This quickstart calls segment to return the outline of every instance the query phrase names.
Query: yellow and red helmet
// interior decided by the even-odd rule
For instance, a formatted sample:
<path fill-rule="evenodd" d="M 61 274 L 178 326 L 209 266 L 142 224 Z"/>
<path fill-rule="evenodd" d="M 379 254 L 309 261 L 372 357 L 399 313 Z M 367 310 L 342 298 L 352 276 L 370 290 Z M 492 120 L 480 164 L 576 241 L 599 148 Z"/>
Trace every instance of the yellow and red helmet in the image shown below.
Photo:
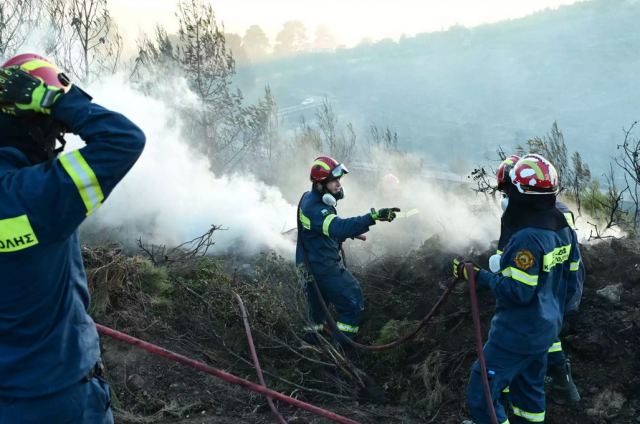
<path fill-rule="evenodd" d="M 509 173 L 514 166 L 520 159 L 520 157 L 516 155 L 511 155 L 501 162 L 497 170 L 497 187 L 499 191 L 506 192 L 508 186 L 509 180 Z"/>
<path fill-rule="evenodd" d="M 525 194 L 557 194 L 559 189 L 558 178 L 558 174 L 554 166 L 545 158 L 537 154 L 527 154 L 520 159 L 510 171 L 511 182 L 515 185 L 519 192 Z"/>
<path fill-rule="evenodd" d="M 340 178 L 349 172 L 345 166 L 329 156 L 322 156 L 317 158 L 316 158 L 311 168 L 310 176 L 310 180 L 314 182 L 322 182 L 334 179 Z"/>
<path fill-rule="evenodd" d="M 60 71 L 58 67 L 45 58 L 39 55 L 30 53 L 25 53 L 12 57 L 0 67 L 5 68 L 14 66 L 18 66 L 24 71 L 31 75 L 40 79 L 45 82 L 48 86 L 59 88 L 66 92 L 70 89 L 71 85 L 69 78 L 64 73 Z"/>

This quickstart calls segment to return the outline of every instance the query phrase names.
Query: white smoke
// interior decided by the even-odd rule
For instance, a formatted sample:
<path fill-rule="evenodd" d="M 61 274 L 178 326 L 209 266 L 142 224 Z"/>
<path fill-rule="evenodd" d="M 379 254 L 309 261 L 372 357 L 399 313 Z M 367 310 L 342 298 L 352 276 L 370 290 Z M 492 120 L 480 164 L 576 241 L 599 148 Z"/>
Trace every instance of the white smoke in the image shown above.
<path fill-rule="evenodd" d="M 197 237 L 209 229 L 212 224 L 221 225 L 228 230 L 215 232 L 214 252 L 238 249 L 249 253 L 265 247 L 290 255 L 294 244 L 281 235 L 282 231 L 295 225 L 295 208 L 284 200 L 279 190 L 261 183 L 249 175 L 216 175 L 210 171 L 208 161 L 192 150 L 181 135 L 181 124 L 174 115 L 163 103 L 130 88 L 123 76 L 114 76 L 87 87 L 95 102 L 125 115 L 144 130 L 147 138 L 147 145 L 140 159 L 99 210 L 89 220 L 88 225 L 115 234 L 115 238 L 128 237 L 131 241 L 141 237 L 147 242 L 172 246 Z M 189 91 L 174 87 L 174 96 L 181 92 L 179 101 L 185 101 L 183 95 Z M 80 147 L 83 143 L 77 139 L 72 141 L 72 148 Z"/>

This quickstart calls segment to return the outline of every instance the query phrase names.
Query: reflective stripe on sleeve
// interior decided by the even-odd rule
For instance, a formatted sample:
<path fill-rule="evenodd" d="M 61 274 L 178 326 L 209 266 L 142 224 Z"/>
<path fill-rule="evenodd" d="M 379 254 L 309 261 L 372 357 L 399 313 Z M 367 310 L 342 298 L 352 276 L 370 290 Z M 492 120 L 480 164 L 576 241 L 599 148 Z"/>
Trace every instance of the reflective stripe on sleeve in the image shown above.
<path fill-rule="evenodd" d="M 302 213 L 302 210 L 300 210 L 299 214 L 299 218 L 304 229 L 310 230 L 311 228 L 311 222 L 309 218 Z"/>
<path fill-rule="evenodd" d="M 323 227 L 322 225 L 323 233 L 323 234 L 327 236 L 328 237 L 330 236 L 329 231 L 329 227 L 331 223 L 336 217 L 338 215 L 332 214 L 328 214 L 330 215 L 327 215 L 323 222 Z"/>
<path fill-rule="evenodd" d="M 517 268 L 513 267 L 509 267 L 502 271 L 502 275 L 512 278 L 514 280 L 530 286 L 537 286 L 538 282 L 538 275 L 532 275 L 528 274 Z"/>
<path fill-rule="evenodd" d="M 103 202 L 104 196 L 100 185 L 95 174 L 91 168 L 78 150 L 59 156 L 60 163 L 71 178 L 76 186 L 87 211 L 86 214 L 87 216 L 94 212 Z"/>
<path fill-rule="evenodd" d="M 576 230 L 576 228 L 574 218 L 572 213 L 568 212 L 563 214 L 567 223 L 572 229 Z"/>

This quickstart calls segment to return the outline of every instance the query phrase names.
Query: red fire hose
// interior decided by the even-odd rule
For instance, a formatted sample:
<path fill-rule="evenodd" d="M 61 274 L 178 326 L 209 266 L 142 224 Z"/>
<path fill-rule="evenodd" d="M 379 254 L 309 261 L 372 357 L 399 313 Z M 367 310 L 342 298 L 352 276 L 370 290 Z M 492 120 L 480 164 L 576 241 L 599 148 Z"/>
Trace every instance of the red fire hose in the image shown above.
<path fill-rule="evenodd" d="M 355 348 L 371 351 L 381 351 L 394 348 L 414 338 L 422 328 L 426 326 L 455 286 L 457 280 L 452 278 L 448 282 L 444 292 L 438 299 L 428 314 L 421 320 L 416 328 L 408 334 L 390 343 L 378 345 L 366 345 L 358 343 L 344 335 L 339 342 L 347 344 Z M 298 239 L 301 244 L 301 249 L 305 267 L 308 273 L 306 280 L 312 285 L 331 330 L 336 334 L 342 334 L 333 318 L 310 268 L 307 251 L 302 236 L 302 230 L 303 226 L 300 219 L 301 213 L 301 205 L 306 193 L 301 198 L 298 207 L 297 219 Z M 346 259 L 344 254 L 344 250 L 340 247 L 343 263 Z"/>
<path fill-rule="evenodd" d="M 381 351 L 393 348 L 414 338 L 422 328 L 424 328 L 442 305 L 457 283 L 457 280 L 452 278 L 447 283 L 445 290 L 442 294 L 436 301 L 434 305 L 427 315 L 421 320 L 413 331 L 402 337 L 390 343 L 378 345 L 366 345 L 358 343 L 347 337 L 343 337 L 339 342 L 344 342 L 356 348 L 372 351 Z M 310 275 L 310 281 L 316 294 L 331 329 L 335 332 L 340 333 L 336 323 L 331 314 L 314 277 Z"/>
<path fill-rule="evenodd" d="M 241 312 L 246 335 L 251 355 L 260 385 L 266 388 L 266 385 L 253 339 L 247 312 L 242 299 L 239 294 L 234 292 L 237 301 Z M 267 397 L 267 402 L 271 410 L 279 424 L 287 424 L 287 422 L 277 409 L 271 398 Z"/>
<path fill-rule="evenodd" d="M 485 400 L 487 408 L 492 424 L 498 424 L 498 422 L 491 394 L 491 389 L 488 380 L 488 374 L 485 360 L 483 352 L 482 329 L 481 330 L 480 316 L 476 288 L 477 290 L 476 274 L 472 263 L 466 263 L 465 266 L 467 274 L 469 277 L 469 289 L 472 312 L 476 350 L 481 370 L 483 389 L 485 396 Z"/>
<path fill-rule="evenodd" d="M 99 324 L 96 324 L 98 331 L 104 335 L 140 348 L 159 356 L 163 357 L 188 366 L 221 379 L 229 383 L 242 386 L 250 390 L 263 395 L 289 404 L 321 416 L 338 423 L 345 424 L 360 424 L 360 423 L 327 410 L 285 395 L 231 374 L 219 369 L 211 367 L 201 362 L 191 359 L 158 346 L 141 340 Z"/>

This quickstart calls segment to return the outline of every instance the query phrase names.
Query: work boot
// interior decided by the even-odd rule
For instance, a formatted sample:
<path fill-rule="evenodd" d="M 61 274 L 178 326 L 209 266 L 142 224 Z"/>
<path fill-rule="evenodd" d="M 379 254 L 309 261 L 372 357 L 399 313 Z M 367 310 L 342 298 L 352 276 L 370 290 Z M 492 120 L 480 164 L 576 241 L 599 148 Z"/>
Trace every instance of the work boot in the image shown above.
<path fill-rule="evenodd" d="M 556 403 L 562 405 L 568 403 L 575 403 L 580 402 L 581 398 L 572 376 L 570 360 L 565 360 L 564 364 L 558 364 L 549 366 L 546 381 L 549 388 L 549 398 Z"/>

